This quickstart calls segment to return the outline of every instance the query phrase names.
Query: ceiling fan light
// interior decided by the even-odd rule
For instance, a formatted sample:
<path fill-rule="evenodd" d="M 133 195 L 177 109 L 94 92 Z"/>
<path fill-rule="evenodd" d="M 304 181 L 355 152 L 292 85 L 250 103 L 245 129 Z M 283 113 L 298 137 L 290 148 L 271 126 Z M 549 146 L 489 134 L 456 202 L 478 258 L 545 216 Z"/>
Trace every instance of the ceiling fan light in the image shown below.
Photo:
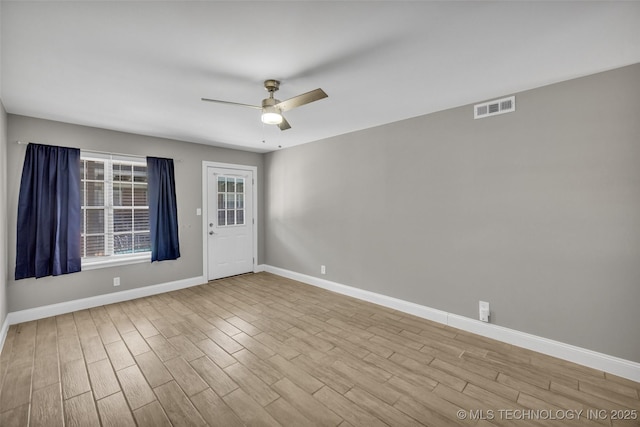
<path fill-rule="evenodd" d="M 283 118 L 282 117 L 279 113 L 267 112 L 263 113 L 261 118 L 263 123 L 268 124 L 278 124 L 282 123 Z"/>
<path fill-rule="evenodd" d="M 268 124 L 278 124 L 282 123 L 283 119 L 282 115 L 279 112 L 276 108 L 272 106 L 264 107 L 262 114 L 261 119 L 263 123 Z"/>

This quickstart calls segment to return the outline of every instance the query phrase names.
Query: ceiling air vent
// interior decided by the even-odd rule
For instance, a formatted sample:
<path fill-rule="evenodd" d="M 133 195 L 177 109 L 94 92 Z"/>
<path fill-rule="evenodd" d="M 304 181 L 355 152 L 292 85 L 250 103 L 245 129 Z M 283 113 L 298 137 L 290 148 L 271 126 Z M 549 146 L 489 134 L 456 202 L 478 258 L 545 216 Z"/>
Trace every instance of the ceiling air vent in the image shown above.
<path fill-rule="evenodd" d="M 474 119 L 478 119 L 487 117 L 506 113 L 515 111 L 515 95 L 510 97 L 504 98 L 496 100 L 489 101 L 484 103 L 474 105 Z"/>

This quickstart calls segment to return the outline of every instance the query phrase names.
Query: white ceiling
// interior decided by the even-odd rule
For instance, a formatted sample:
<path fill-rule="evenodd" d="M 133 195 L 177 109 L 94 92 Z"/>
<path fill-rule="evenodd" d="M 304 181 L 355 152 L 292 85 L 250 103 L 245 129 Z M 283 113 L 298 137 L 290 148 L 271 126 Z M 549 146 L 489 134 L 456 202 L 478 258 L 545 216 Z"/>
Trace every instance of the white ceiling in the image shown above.
<path fill-rule="evenodd" d="M 560 2 L 292 1 L 282 2 L 210 1 L 114 2 L 2 1 L 2 24 L 1 96 L 7 112 L 109 129 L 261 152 L 304 143 L 504 95 L 544 85 L 640 62 L 640 2 Z M 266 95 L 261 82 L 269 78 L 283 81 L 277 98 L 286 99 L 321 86 L 330 97 L 286 113 L 292 129 L 285 131 L 261 123 L 258 110 L 203 102 L 201 96 L 257 105 Z"/>

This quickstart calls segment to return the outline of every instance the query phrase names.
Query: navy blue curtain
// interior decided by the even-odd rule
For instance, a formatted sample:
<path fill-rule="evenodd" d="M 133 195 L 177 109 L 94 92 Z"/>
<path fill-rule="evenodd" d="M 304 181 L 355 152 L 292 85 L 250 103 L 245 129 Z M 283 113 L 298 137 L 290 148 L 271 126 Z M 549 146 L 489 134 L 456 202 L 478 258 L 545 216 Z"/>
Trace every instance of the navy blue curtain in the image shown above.
<path fill-rule="evenodd" d="M 80 162 L 80 149 L 60 147 L 30 143 L 27 147 L 22 173 L 18 206 L 16 266 L 15 280 L 31 277 L 53 276 L 81 271 L 80 241 L 81 237 Z"/>
<path fill-rule="evenodd" d="M 177 209 L 173 159 L 147 157 L 148 192 L 149 202 L 149 217 L 151 240 L 152 261 L 174 260 L 180 257 L 178 230 Z"/>

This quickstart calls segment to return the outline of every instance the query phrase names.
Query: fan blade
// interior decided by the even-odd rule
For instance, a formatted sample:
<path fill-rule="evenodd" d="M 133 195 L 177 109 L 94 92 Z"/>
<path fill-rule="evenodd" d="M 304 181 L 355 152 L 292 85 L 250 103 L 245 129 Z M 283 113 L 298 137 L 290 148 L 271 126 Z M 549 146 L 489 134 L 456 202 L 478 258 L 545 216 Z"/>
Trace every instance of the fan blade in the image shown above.
<path fill-rule="evenodd" d="M 284 101 L 282 101 L 275 105 L 279 109 L 284 112 L 321 99 L 328 97 L 328 96 L 322 89 L 318 88 L 309 92 L 299 95 Z"/>
<path fill-rule="evenodd" d="M 287 120 L 283 117 L 282 116 L 282 121 L 278 126 L 282 132 L 283 131 L 286 130 L 291 128 L 291 127 Z"/>
<path fill-rule="evenodd" d="M 220 100 L 211 99 L 205 98 L 201 98 L 202 102 L 203 101 L 218 103 L 227 104 L 252 108 L 261 110 L 263 108 L 260 106 L 258 106 L 240 103 L 233 102 Z"/>

